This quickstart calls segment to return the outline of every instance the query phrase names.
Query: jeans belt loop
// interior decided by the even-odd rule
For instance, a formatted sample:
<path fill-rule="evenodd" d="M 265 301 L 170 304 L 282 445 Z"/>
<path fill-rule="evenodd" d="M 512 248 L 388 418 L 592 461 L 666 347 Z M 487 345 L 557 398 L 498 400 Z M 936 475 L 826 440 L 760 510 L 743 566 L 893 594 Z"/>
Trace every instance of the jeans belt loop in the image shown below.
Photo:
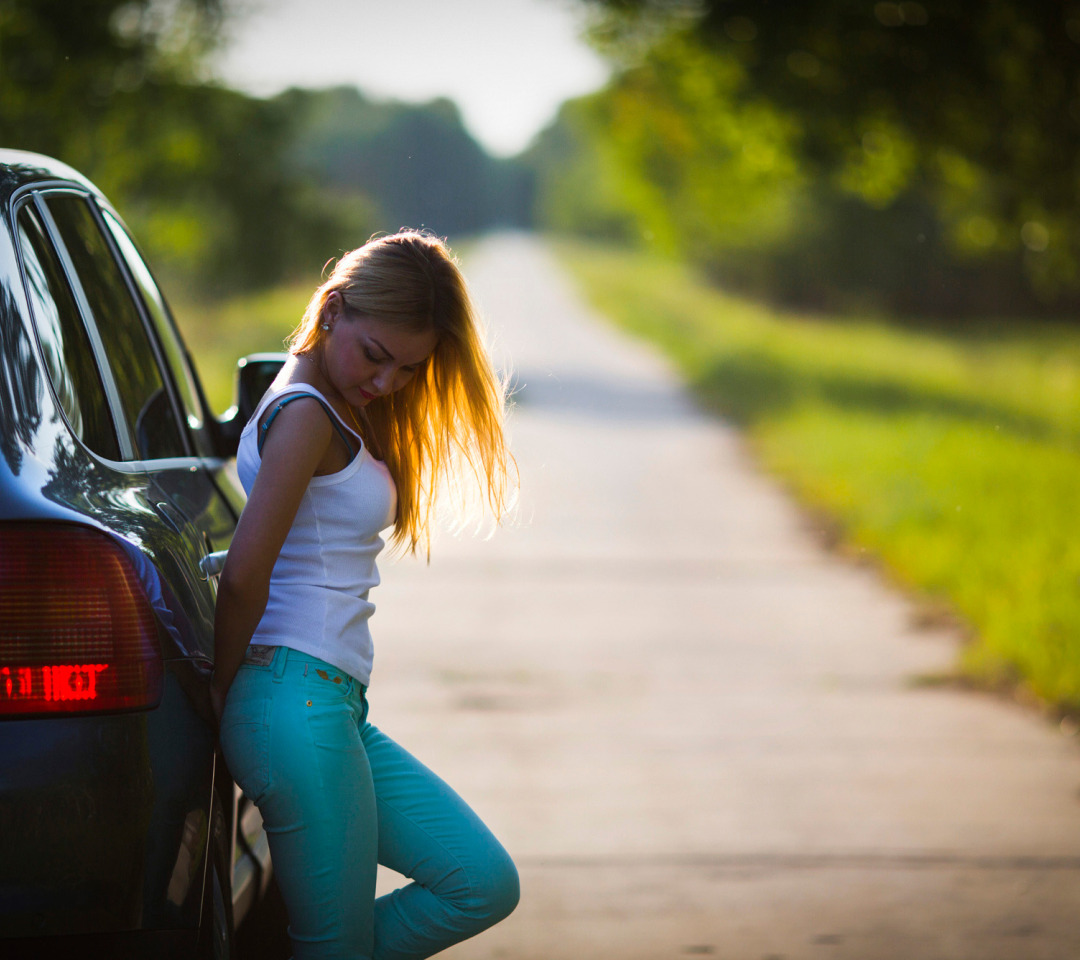
<path fill-rule="evenodd" d="M 288 657 L 288 648 L 284 646 L 279 646 L 273 664 L 273 682 L 278 683 L 282 683 Z"/>

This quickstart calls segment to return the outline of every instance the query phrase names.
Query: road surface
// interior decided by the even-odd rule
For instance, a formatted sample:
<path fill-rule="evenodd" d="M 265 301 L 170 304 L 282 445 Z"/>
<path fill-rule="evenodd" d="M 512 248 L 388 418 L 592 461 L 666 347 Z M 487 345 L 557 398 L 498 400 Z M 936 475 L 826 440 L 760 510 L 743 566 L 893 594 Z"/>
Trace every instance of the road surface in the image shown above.
<path fill-rule="evenodd" d="M 429 566 L 411 560 L 384 564 L 373 627 L 377 646 L 370 719 L 427 761 L 473 803 L 513 853 L 521 870 L 524 900 L 506 923 L 444 954 L 450 960 L 647 960 L 708 956 L 730 960 L 1067 960 L 1080 955 L 1080 744 L 1036 712 L 987 695 L 918 683 L 954 663 L 957 639 L 945 629 L 919 627 L 911 604 L 873 570 L 825 553 L 805 518 L 754 464 L 733 428 L 696 410 L 671 371 L 651 350 L 628 339 L 587 310 L 540 241 L 519 234 L 494 237 L 469 254 L 466 270 L 505 357 L 513 357 L 518 389 L 512 436 L 522 478 L 520 518 L 489 540 L 441 538 Z"/>

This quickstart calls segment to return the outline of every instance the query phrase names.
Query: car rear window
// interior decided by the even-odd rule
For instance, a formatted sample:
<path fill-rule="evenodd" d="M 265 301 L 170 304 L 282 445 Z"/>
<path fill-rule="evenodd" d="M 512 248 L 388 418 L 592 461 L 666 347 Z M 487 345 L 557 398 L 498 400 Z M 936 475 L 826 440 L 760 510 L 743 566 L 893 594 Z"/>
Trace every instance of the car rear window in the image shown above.
<path fill-rule="evenodd" d="M 94 357 L 90 341 L 58 258 L 33 207 L 26 204 L 18 216 L 19 239 L 34 320 L 48 375 L 61 406 L 73 431 L 92 451 L 111 459 L 119 459 L 120 454 L 108 407 L 107 397 Z"/>
<path fill-rule="evenodd" d="M 48 195 L 46 202 L 77 275 L 106 353 L 138 458 L 149 459 L 187 456 L 182 434 L 147 331 L 122 271 L 86 200 L 77 194 Z"/>

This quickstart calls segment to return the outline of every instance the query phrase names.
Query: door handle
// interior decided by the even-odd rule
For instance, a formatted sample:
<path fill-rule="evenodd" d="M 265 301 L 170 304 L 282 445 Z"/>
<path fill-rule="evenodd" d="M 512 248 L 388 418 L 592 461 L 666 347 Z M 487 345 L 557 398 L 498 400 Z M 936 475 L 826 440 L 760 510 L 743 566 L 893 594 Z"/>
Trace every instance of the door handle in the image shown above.
<path fill-rule="evenodd" d="M 199 560 L 199 568 L 207 579 L 219 576 L 223 568 L 227 554 L 227 550 L 210 552 Z"/>

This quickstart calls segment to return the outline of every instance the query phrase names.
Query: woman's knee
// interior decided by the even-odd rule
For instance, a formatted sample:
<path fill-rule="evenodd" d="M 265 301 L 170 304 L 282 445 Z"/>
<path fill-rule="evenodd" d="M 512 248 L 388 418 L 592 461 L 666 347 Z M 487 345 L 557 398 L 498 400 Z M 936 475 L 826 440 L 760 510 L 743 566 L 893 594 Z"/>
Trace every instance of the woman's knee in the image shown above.
<path fill-rule="evenodd" d="M 471 879 L 468 913 L 488 926 L 503 920 L 514 910 L 520 900 L 520 882 L 517 868 L 508 854 L 499 845 L 488 857 L 481 872 Z"/>

